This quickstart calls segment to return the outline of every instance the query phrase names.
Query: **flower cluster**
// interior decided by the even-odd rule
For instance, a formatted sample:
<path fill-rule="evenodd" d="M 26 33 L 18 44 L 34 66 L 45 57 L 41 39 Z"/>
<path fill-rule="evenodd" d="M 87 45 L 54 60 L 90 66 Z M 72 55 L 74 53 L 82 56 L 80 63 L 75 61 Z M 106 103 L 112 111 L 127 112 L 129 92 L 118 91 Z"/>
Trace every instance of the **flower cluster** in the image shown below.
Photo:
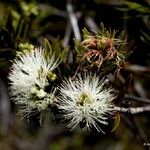
<path fill-rule="evenodd" d="M 113 115 L 114 111 L 114 100 L 116 96 L 113 89 L 109 84 L 108 80 L 104 77 L 102 78 L 96 74 L 92 74 L 92 70 L 88 71 L 86 69 L 80 70 L 80 74 L 77 69 L 71 71 L 76 73 L 73 78 L 66 78 L 63 80 L 61 78 L 72 70 L 62 60 L 67 60 L 67 56 L 61 49 L 58 44 L 51 47 L 48 41 L 45 39 L 45 48 L 35 48 L 31 45 L 25 44 L 19 46 L 25 51 L 16 54 L 18 54 L 12 65 L 11 70 L 8 77 L 10 81 L 11 98 L 14 102 L 20 106 L 20 112 L 24 114 L 29 114 L 34 111 L 41 112 L 51 108 L 52 114 L 55 105 L 59 111 L 62 115 L 64 120 L 68 123 L 68 127 L 72 129 L 78 126 L 86 130 L 94 128 L 98 131 L 104 133 L 101 125 L 108 125 L 108 115 Z M 81 57 L 81 61 L 85 59 L 88 61 L 86 68 L 88 68 L 88 63 L 96 64 L 98 68 L 102 66 L 104 67 L 108 63 L 110 64 L 115 62 L 118 66 L 121 58 L 118 51 L 116 47 L 120 45 L 124 45 L 123 40 L 115 39 L 113 35 L 99 35 L 93 36 L 86 30 L 83 31 L 86 32 L 84 39 L 80 44 L 76 45 L 76 50 L 79 50 L 75 61 L 78 60 L 79 53 Z M 61 69 L 61 67 L 67 66 L 69 70 Z M 95 72 L 100 73 L 100 71 L 96 68 Z M 85 67 L 81 62 L 80 67 Z M 54 115 L 58 115 L 55 110 Z M 61 63 L 58 69 L 58 64 Z"/>
<path fill-rule="evenodd" d="M 78 125 L 84 121 L 85 125 L 84 129 L 88 129 L 89 131 L 93 126 L 98 131 L 104 132 L 98 124 L 100 123 L 106 125 L 107 123 L 107 114 L 111 112 L 115 95 L 110 92 L 112 92 L 112 88 L 105 88 L 106 83 L 107 85 L 107 80 L 102 79 L 101 81 L 98 76 L 89 74 L 82 74 L 84 75 L 79 74 L 74 80 L 68 79 L 64 80 L 62 84 L 59 89 L 60 91 L 59 104 L 59 108 L 63 111 L 65 119 L 69 121 L 69 127 L 74 128 Z"/>
<path fill-rule="evenodd" d="M 55 60 L 54 56 L 50 57 L 51 58 L 45 57 L 45 50 L 42 48 L 35 48 L 30 51 L 26 51 L 25 53 L 18 54 L 20 55 L 14 60 L 9 77 L 8 77 L 11 82 L 10 91 L 11 89 L 11 94 L 12 98 L 17 104 L 22 105 L 21 112 L 26 113 L 30 112 L 35 109 L 39 111 L 45 110 L 49 104 L 53 101 L 54 96 L 54 92 L 49 92 L 45 91 L 47 86 L 49 85 L 49 80 L 51 81 L 55 80 L 56 76 L 56 75 L 53 71 L 58 65 L 58 60 Z"/>

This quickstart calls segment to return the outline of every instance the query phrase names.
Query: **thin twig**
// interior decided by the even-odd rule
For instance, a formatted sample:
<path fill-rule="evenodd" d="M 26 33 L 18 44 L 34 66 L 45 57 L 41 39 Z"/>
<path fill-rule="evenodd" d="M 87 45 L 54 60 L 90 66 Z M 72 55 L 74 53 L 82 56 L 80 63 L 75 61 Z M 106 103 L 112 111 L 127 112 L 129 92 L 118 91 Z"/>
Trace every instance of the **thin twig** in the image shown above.
<path fill-rule="evenodd" d="M 81 40 L 80 30 L 79 30 L 77 18 L 73 11 L 73 7 L 71 3 L 70 4 L 69 0 L 68 1 L 67 5 L 67 9 L 69 16 L 69 17 L 73 30 L 75 38 L 75 39 L 80 40 Z"/>
<path fill-rule="evenodd" d="M 129 65 L 125 67 L 125 69 L 131 71 L 131 72 L 135 72 L 140 73 L 141 72 L 146 73 L 150 73 L 150 67 L 146 67 L 138 65 Z"/>
<path fill-rule="evenodd" d="M 98 28 L 97 24 L 95 23 L 93 18 L 91 17 L 86 17 L 85 20 L 85 24 L 92 30 L 96 32 L 98 32 L 99 29 Z"/>
<path fill-rule="evenodd" d="M 117 103 L 121 103 L 122 102 L 126 92 L 127 92 L 128 89 L 130 85 L 132 78 L 132 74 L 130 74 L 127 79 L 123 85 L 122 89 L 119 91 L 118 92 L 117 98 L 116 98 L 115 102 Z"/>
<path fill-rule="evenodd" d="M 65 35 L 62 43 L 64 47 L 67 47 L 70 39 L 71 33 L 71 27 L 70 20 L 67 25 Z"/>
<path fill-rule="evenodd" d="M 123 98 L 127 99 L 131 99 L 132 100 L 141 102 L 146 103 L 150 103 L 150 99 L 141 97 L 138 97 L 133 95 L 125 94 L 125 97 Z"/>
<path fill-rule="evenodd" d="M 123 113 L 127 113 L 134 114 L 140 113 L 148 111 L 150 111 L 150 105 L 146 106 L 140 107 L 132 107 L 128 108 L 120 107 L 114 107 L 113 110 L 118 111 Z"/>
<path fill-rule="evenodd" d="M 150 99 L 136 96 L 134 95 L 129 94 L 125 94 L 124 99 L 126 99 L 140 102 L 145 103 L 150 103 Z M 120 92 L 116 90 L 115 89 L 115 93 L 118 94 Z"/>
<path fill-rule="evenodd" d="M 46 13 L 50 14 L 50 12 L 54 15 L 64 18 L 68 17 L 67 16 L 67 13 L 64 11 L 59 9 L 52 6 L 51 6 L 44 4 L 40 3 L 39 6 L 40 9 L 43 10 L 50 10 L 50 11 Z"/>

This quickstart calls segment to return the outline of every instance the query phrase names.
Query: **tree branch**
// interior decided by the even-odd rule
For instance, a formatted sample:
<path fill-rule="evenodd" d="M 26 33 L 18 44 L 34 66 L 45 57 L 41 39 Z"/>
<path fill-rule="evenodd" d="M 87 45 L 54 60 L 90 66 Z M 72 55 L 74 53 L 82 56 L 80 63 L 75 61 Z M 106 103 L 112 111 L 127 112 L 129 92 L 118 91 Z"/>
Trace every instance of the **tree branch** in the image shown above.
<path fill-rule="evenodd" d="M 69 16 L 70 21 L 73 29 L 74 35 L 77 40 L 81 40 L 80 29 L 79 31 L 78 22 L 76 16 L 73 11 L 73 7 L 71 3 L 68 1 L 67 5 L 67 9 Z"/>
<path fill-rule="evenodd" d="M 134 114 L 140 113 L 148 111 L 150 111 L 150 105 L 146 106 L 140 107 L 134 107 L 136 108 L 132 107 L 128 108 L 120 107 L 114 107 L 113 110 L 118 111 L 123 113 L 127 113 Z"/>

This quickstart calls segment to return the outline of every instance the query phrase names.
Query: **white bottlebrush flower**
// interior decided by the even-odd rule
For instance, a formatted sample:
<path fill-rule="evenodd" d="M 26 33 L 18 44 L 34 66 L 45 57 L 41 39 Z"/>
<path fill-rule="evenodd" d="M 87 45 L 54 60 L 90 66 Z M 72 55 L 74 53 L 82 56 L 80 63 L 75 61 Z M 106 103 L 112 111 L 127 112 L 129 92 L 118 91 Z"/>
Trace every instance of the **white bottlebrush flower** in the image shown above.
<path fill-rule="evenodd" d="M 56 74 L 52 72 L 58 65 L 58 60 L 53 56 L 46 56 L 46 51 L 42 48 L 36 48 L 24 53 L 19 54 L 19 55 L 13 62 L 13 64 L 11 68 L 11 72 L 9 73 L 9 77 L 8 77 L 11 82 L 10 85 L 11 95 L 13 100 L 18 104 L 23 105 L 23 106 L 20 111 L 24 113 L 32 111 L 33 109 L 37 109 L 39 111 L 45 110 L 50 103 L 51 103 L 53 98 L 54 98 L 54 94 L 45 92 L 45 87 L 49 85 L 48 78 L 51 82 L 52 81 L 56 78 Z"/>
<path fill-rule="evenodd" d="M 68 126 L 73 129 L 74 128 L 82 122 L 85 124 L 84 129 L 88 129 L 89 131 L 93 126 L 98 131 L 104 132 L 99 125 L 102 124 L 106 125 L 108 124 L 107 119 L 107 113 L 111 114 L 113 105 L 112 101 L 116 98 L 114 94 L 112 94 L 113 89 L 110 87 L 105 86 L 107 81 L 107 80 L 102 79 L 101 81 L 98 76 L 89 74 L 90 75 L 86 74 L 81 75 L 80 73 L 74 80 L 68 79 L 70 80 L 64 80 L 59 89 L 60 90 L 60 94 L 58 107 L 64 114 L 65 119 L 68 120 L 69 124 Z"/>

